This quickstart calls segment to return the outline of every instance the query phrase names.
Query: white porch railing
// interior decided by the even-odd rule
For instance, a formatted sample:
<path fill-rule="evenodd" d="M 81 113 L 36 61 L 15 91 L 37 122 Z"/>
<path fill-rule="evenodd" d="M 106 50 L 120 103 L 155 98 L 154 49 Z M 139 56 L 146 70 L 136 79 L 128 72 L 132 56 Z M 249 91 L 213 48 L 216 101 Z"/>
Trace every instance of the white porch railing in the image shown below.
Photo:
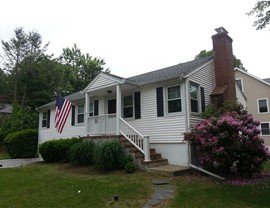
<path fill-rule="evenodd" d="M 88 120 L 88 133 L 93 134 L 91 135 L 109 134 L 116 134 L 116 114 L 108 114 L 108 115 L 89 117 Z"/>
<path fill-rule="evenodd" d="M 144 136 L 134 128 L 122 118 L 121 117 L 119 121 L 120 123 L 120 133 L 130 142 L 140 151 L 144 154 L 144 161 L 150 161 L 150 153 L 149 140 L 149 136 Z"/>

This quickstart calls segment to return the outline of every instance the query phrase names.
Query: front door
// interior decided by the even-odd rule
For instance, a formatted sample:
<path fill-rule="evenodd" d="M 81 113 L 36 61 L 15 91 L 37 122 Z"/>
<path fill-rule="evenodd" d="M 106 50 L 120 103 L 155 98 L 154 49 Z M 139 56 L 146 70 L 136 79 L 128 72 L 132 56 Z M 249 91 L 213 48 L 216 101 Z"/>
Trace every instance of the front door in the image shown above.
<path fill-rule="evenodd" d="M 116 99 L 112 99 L 108 100 L 108 114 L 115 114 L 116 112 Z"/>

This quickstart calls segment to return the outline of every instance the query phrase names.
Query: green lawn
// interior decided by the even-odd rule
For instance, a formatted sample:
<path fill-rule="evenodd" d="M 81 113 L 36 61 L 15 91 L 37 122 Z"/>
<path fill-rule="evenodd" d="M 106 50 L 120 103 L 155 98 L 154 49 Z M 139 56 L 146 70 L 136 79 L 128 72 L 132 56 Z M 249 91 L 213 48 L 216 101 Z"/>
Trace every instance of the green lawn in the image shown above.
<path fill-rule="evenodd" d="M 8 169 L 0 169 L 0 207 L 14 207 L 18 208 L 25 207 L 29 208 L 50 207 L 54 208 L 61 207 L 128 207 L 142 207 L 148 200 L 151 196 L 152 180 L 158 177 L 151 174 L 138 171 L 134 174 L 127 174 L 123 171 L 103 172 L 99 172 L 90 167 L 86 168 L 74 167 L 67 164 L 48 164 L 42 163 L 40 164 L 24 167 Z M 241 186 L 227 185 L 204 175 L 197 174 L 163 179 L 170 180 L 175 189 L 175 199 L 165 203 L 164 207 L 231 207 L 269 207 L 270 203 L 270 181 L 260 185 L 245 185 Z M 119 195 L 119 202 L 110 203 L 113 195 Z M 269 162 L 265 168 L 270 168 Z M 163 177 L 158 176 L 159 180 Z"/>

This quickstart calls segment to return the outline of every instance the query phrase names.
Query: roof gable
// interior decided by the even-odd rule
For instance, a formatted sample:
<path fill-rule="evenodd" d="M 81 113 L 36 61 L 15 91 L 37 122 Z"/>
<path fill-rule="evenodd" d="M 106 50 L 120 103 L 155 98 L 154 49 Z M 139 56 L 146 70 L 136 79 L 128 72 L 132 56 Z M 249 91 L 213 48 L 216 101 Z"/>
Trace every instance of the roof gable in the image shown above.
<path fill-rule="evenodd" d="M 126 79 L 113 75 L 102 72 L 100 72 L 89 84 L 82 92 L 83 93 L 84 93 L 88 91 L 100 89 L 102 88 L 111 86 L 124 83 Z"/>
<path fill-rule="evenodd" d="M 268 81 L 270 80 L 266 79 L 261 79 L 251 74 L 236 67 L 234 70 L 236 71 L 240 71 L 239 72 L 244 74 L 256 80 L 269 86 L 270 86 L 270 83 Z"/>

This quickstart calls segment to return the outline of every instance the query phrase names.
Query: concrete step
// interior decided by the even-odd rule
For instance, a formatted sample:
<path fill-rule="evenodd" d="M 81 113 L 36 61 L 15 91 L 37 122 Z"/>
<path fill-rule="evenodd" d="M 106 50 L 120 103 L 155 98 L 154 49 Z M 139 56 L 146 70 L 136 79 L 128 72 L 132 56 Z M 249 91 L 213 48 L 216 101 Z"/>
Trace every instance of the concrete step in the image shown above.
<path fill-rule="evenodd" d="M 190 167 L 186 167 L 174 165 L 162 165 L 164 166 L 153 167 L 149 168 L 149 172 L 155 173 L 164 176 L 172 177 L 175 176 L 179 176 L 188 173 L 191 169 Z"/>

